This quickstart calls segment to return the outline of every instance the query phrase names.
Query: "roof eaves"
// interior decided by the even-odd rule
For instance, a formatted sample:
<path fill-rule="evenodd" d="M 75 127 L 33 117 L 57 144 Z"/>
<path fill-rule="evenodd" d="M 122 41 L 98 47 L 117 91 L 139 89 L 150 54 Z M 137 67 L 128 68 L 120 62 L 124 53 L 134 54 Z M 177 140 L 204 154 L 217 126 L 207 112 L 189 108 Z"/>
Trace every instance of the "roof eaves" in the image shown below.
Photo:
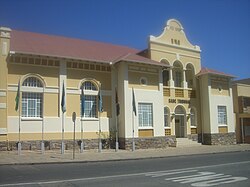
<path fill-rule="evenodd" d="M 82 58 L 71 57 L 69 56 L 55 55 L 48 54 L 36 53 L 24 52 L 20 51 L 11 51 L 11 54 L 18 54 L 31 55 L 44 56 L 58 58 L 68 59 L 77 60 L 88 61 L 92 62 L 107 63 L 111 63 L 108 61 L 92 59 Z"/>

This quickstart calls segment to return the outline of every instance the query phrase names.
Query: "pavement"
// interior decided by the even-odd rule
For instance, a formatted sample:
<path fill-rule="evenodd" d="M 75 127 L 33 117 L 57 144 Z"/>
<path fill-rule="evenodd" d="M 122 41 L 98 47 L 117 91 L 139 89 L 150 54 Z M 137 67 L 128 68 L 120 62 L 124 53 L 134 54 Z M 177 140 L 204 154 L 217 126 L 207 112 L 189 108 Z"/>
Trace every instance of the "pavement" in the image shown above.
<path fill-rule="evenodd" d="M 97 162 L 112 161 L 133 160 L 140 159 L 157 158 L 161 158 L 177 156 L 193 155 L 202 154 L 210 154 L 230 152 L 237 152 L 250 151 L 250 144 L 237 144 L 235 145 L 208 145 L 190 146 L 186 146 L 170 147 L 163 149 L 139 149 L 134 151 L 126 150 L 118 150 L 117 153 L 114 149 L 103 150 L 99 153 L 98 150 L 85 150 L 81 154 L 78 149 L 75 153 L 75 157 L 73 160 L 73 150 L 66 150 L 64 154 L 61 154 L 60 150 L 46 150 L 44 154 L 39 150 L 35 151 L 30 151 L 22 150 L 20 155 L 18 155 L 17 151 L 0 151 L 0 165 L 7 165 L 30 164 L 37 164 L 68 163 Z"/>

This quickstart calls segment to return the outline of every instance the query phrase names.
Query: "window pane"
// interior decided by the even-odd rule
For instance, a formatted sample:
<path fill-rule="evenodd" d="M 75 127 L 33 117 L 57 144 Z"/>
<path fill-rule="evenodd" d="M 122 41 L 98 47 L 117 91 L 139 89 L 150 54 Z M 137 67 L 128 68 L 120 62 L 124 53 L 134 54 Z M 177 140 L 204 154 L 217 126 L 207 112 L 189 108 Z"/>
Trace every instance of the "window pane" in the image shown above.
<path fill-rule="evenodd" d="M 143 103 L 139 103 L 138 105 L 138 109 L 139 123 L 139 127 L 152 127 L 153 125 L 153 121 L 152 108 L 152 104 Z"/>
<path fill-rule="evenodd" d="M 226 106 L 218 106 L 218 123 L 221 124 L 227 124 L 227 117 Z"/>
<path fill-rule="evenodd" d="M 164 107 L 164 127 L 170 127 L 170 123 L 168 122 L 170 122 L 169 118 L 170 114 L 169 109 L 166 107 Z"/>
<path fill-rule="evenodd" d="M 22 95 L 22 117 L 42 117 L 42 104 L 43 102 L 42 93 L 35 93 L 23 92 Z"/>
<path fill-rule="evenodd" d="M 84 113 L 84 117 L 91 118 L 96 118 L 97 116 L 97 104 L 96 100 L 97 96 L 87 95 L 83 96 L 85 97 L 85 102 Z"/>

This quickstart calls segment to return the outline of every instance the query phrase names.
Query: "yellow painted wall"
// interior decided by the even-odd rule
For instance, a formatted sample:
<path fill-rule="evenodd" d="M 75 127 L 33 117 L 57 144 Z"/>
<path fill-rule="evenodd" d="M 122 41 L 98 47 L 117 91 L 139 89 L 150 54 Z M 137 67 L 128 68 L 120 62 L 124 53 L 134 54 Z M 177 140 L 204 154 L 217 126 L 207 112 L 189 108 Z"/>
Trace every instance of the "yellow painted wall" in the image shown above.
<path fill-rule="evenodd" d="M 77 116 L 80 116 L 80 95 L 71 94 L 67 94 L 66 104 L 67 110 L 67 116 L 72 116 L 72 113 L 75 112 L 76 112 Z"/>
<path fill-rule="evenodd" d="M 15 64 L 9 63 L 8 66 L 9 71 L 8 78 L 8 84 L 17 84 L 20 77 L 27 74 L 32 73 L 34 73 L 39 75 L 43 77 L 46 83 L 46 86 L 49 86 L 58 87 L 58 85 L 59 69 L 56 67 L 36 66 L 35 66 L 27 64 L 23 65 L 19 64 Z"/>
<path fill-rule="evenodd" d="M 45 93 L 44 108 L 45 106 L 45 116 L 58 116 L 59 112 L 58 109 L 59 111 L 59 105 L 58 103 L 59 99 L 59 95 L 55 93 Z"/>
<path fill-rule="evenodd" d="M 228 128 L 226 127 L 219 127 L 218 129 L 219 133 L 228 133 Z"/>
<path fill-rule="evenodd" d="M 138 136 L 141 137 L 153 137 L 154 136 L 154 132 L 153 129 L 140 129 L 138 132 Z"/>
<path fill-rule="evenodd" d="M 152 74 L 146 73 L 134 72 L 130 71 L 128 72 L 129 82 L 129 87 L 132 88 L 132 87 L 135 88 L 141 89 L 158 90 L 159 88 L 159 75 L 157 74 Z M 145 86 L 140 84 L 140 80 L 143 76 L 144 77 L 147 79 L 147 85 Z"/>
<path fill-rule="evenodd" d="M 15 102 L 16 92 L 12 91 L 8 91 L 8 116 L 17 116 L 19 115 L 18 111 L 15 111 L 15 104 L 16 104 Z"/>
<path fill-rule="evenodd" d="M 67 87 L 76 88 L 78 88 L 79 85 L 81 80 L 87 78 L 91 78 L 96 80 L 97 81 L 101 82 L 102 86 L 102 90 L 111 90 L 111 73 L 109 72 L 97 72 L 82 70 L 72 69 L 68 69 L 67 72 Z"/>

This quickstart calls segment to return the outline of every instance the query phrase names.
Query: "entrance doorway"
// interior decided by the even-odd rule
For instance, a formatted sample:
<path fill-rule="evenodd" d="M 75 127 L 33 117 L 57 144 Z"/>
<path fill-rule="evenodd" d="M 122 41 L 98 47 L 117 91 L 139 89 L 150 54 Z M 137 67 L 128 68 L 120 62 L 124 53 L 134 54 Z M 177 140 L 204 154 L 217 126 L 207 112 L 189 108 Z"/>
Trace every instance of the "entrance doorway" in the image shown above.
<path fill-rule="evenodd" d="M 186 137 L 186 128 L 185 109 L 181 106 L 177 106 L 175 110 L 175 132 L 176 138 L 182 138 Z"/>

